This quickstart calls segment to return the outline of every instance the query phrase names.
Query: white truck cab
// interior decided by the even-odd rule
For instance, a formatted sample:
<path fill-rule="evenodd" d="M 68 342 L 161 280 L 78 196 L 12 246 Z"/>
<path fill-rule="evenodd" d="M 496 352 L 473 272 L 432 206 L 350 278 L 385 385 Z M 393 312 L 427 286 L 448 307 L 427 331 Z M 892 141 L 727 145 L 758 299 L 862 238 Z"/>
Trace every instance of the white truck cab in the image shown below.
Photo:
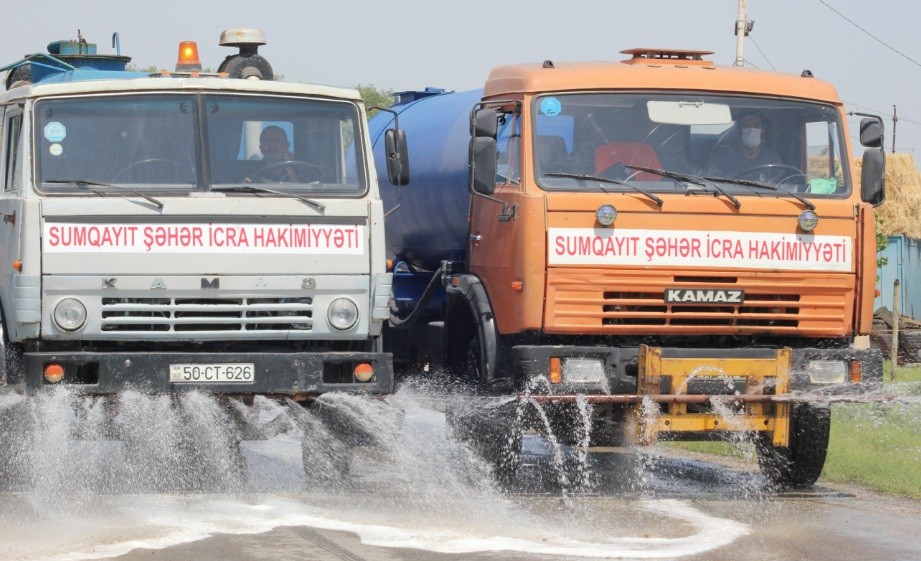
<path fill-rule="evenodd" d="M 391 392 L 393 385 L 391 357 L 380 349 L 381 327 L 387 316 L 392 276 L 386 271 L 382 209 L 361 98 L 355 90 L 245 78 L 265 77 L 267 65 L 243 35 L 226 32 L 221 44 L 241 45 L 241 53 L 221 66 L 231 72 L 207 77 L 192 64 L 176 65 L 184 72 L 152 74 L 124 71 L 126 57 L 94 55 L 82 40 L 67 54 L 68 41 L 51 44 L 47 55 L 33 55 L 9 66 L 8 89 L 0 96 L 0 303 L 3 353 L 0 386 L 27 393 L 62 384 L 81 394 L 112 395 L 127 389 L 167 393 L 195 390 L 224 395 L 284 397 L 305 403 L 328 391 Z"/>

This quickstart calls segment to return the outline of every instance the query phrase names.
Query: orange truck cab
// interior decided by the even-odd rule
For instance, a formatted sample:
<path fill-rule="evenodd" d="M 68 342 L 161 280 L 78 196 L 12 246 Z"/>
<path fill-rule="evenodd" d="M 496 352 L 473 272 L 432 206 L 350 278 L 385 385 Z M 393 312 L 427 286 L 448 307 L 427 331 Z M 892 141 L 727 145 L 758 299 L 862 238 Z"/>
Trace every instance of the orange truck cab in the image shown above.
<path fill-rule="evenodd" d="M 880 351 L 854 349 L 855 337 L 870 333 L 876 274 L 874 207 L 883 201 L 882 120 L 870 115 L 860 120 L 863 166 L 855 166 L 845 109 L 834 88 L 806 71 L 798 75 L 713 65 L 702 51 L 632 49 L 623 62 L 523 64 L 495 67 L 481 92 L 445 93 L 432 89 L 409 96 L 392 108 L 406 133 L 414 175 L 405 191 L 382 184 L 384 200 L 397 208 L 388 216 L 387 245 L 394 267 L 394 297 L 398 309 L 385 336 L 398 364 L 412 372 L 442 367 L 490 392 L 521 397 L 544 413 L 542 426 L 563 442 L 578 441 L 579 407 L 589 410 L 592 444 L 609 445 L 623 440 L 706 439 L 737 431 L 753 433 L 765 477 L 781 486 L 812 485 L 823 467 L 829 432 L 829 402 L 836 394 L 866 391 L 882 381 Z M 480 420 L 460 432 L 501 469 L 513 471 L 506 448 L 520 446 L 523 414 L 517 406 L 516 421 Z M 372 121 L 372 136 L 393 121 L 390 113 Z"/>

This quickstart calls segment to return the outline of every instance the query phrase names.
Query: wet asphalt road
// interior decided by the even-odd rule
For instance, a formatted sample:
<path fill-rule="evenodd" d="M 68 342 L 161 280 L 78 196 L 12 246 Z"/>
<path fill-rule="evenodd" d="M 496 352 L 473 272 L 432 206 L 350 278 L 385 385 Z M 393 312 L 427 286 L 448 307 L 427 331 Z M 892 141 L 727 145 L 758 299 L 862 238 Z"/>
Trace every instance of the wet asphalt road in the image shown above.
<path fill-rule="evenodd" d="M 510 488 L 496 489 L 480 462 L 446 436 L 444 413 L 425 399 L 403 395 L 400 405 L 406 412 L 402 430 L 384 450 L 364 449 L 353 459 L 350 480 L 331 486 L 312 486 L 301 468 L 300 435 L 288 433 L 243 446 L 248 478 L 243 485 L 197 493 L 157 492 L 137 484 L 124 458 L 127 453 L 121 442 L 75 443 L 47 435 L 36 486 L 0 495 L 0 561 L 101 559 L 144 560 L 312 560 L 571 559 L 586 558 L 724 560 L 921 560 L 921 501 L 879 495 L 856 488 L 820 484 L 806 493 L 776 493 L 766 488 L 753 460 L 713 460 L 667 448 L 592 450 L 586 470 L 558 471 L 554 447 L 545 439 L 526 437 L 523 468 Z M 78 466 L 85 482 L 68 479 Z M 182 480 L 183 472 L 168 472 L 167 479 Z"/>
<path fill-rule="evenodd" d="M 695 554 L 673 555 L 652 547 L 633 558 L 673 558 L 714 561 L 761 560 L 832 560 L 845 561 L 886 560 L 916 561 L 921 558 L 921 504 L 916 501 L 883 496 L 855 489 L 819 485 L 810 492 L 781 494 L 752 500 L 713 490 L 692 489 L 687 492 L 662 492 L 657 496 L 679 500 L 708 515 L 744 522 L 751 533 L 734 539 L 731 543 Z M 356 533 L 295 526 L 278 528 L 258 535 L 220 535 L 159 550 L 137 550 L 116 558 L 124 561 L 221 559 L 225 561 L 276 559 L 295 559 L 325 561 L 396 560 L 400 561 L 473 559 L 524 560 L 572 559 L 577 557 L 518 551 L 483 551 L 468 553 L 443 553 L 418 549 L 381 547 L 365 544 Z M 594 494 L 576 500 L 584 501 L 599 511 L 629 511 L 638 498 L 615 495 Z M 523 495 L 515 498 L 538 510 L 556 508 L 560 498 L 547 495 Z M 660 523 L 647 521 L 648 525 L 638 524 L 635 535 L 650 538 L 671 533 L 672 529 L 663 529 Z"/>

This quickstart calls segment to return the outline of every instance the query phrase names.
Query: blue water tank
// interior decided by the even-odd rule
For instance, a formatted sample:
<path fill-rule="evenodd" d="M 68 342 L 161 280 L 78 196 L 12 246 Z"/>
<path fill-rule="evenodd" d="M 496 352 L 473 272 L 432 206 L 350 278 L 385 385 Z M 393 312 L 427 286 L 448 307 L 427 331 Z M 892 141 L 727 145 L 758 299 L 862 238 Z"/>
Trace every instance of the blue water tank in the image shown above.
<path fill-rule="evenodd" d="M 444 259 L 456 260 L 465 258 L 468 238 L 468 218 L 470 203 L 467 166 L 471 111 L 481 98 L 482 90 L 445 93 L 430 88 L 418 96 L 402 92 L 400 100 L 411 100 L 391 107 L 399 113 L 399 126 L 406 131 L 410 170 L 410 182 L 403 190 L 399 208 L 386 218 L 386 242 L 389 258 L 409 263 L 418 269 L 435 270 Z M 393 127 L 393 114 L 381 112 L 370 120 L 370 131 L 374 149 L 374 156 L 385 210 L 395 207 L 398 202 L 397 187 L 389 184 L 384 149 L 384 131 Z"/>
<path fill-rule="evenodd" d="M 97 54 L 96 44 L 81 40 L 57 40 L 47 46 L 50 57 L 40 53 L 29 56 L 16 66 L 27 68 L 22 78 L 32 82 L 52 82 L 120 78 L 125 76 L 118 74 L 95 74 L 96 70 L 102 73 L 124 73 L 131 58 L 126 56 Z"/>

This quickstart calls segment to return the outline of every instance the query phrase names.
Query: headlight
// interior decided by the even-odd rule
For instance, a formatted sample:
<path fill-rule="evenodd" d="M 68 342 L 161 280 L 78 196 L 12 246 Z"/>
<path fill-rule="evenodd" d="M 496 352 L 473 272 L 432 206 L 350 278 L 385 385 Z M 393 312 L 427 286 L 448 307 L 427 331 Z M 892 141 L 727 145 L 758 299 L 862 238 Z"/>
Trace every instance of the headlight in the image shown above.
<path fill-rule="evenodd" d="M 847 378 L 847 365 L 841 361 L 811 361 L 806 366 L 811 384 L 841 384 L 845 382 Z"/>
<path fill-rule="evenodd" d="M 588 384 L 591 383 L 601 383 L 605 381 L 605 371 L 603 359 L 583 358 L 564 358 L 562 362 L 562 370 L 563 380 L 568 383 Z"/>
<path fill-rule="evenodd" d="M 67 331 L 74 331 L 83 326 L 87 317 L 86 307 L 78 300 L 71 298 L 66 298 L 58 303 L 54 310 L 53 319 L 56 325 L 61 329 Z"/>
<path fill-rule="evenodd" d="M 358 319 L 358 309 L 356 304 L 348 298 L 340 298 L 333 301 L 328 308 L 328 318 L 330 325 L 339 330 L 347 330 L 354 326 Z"/>

